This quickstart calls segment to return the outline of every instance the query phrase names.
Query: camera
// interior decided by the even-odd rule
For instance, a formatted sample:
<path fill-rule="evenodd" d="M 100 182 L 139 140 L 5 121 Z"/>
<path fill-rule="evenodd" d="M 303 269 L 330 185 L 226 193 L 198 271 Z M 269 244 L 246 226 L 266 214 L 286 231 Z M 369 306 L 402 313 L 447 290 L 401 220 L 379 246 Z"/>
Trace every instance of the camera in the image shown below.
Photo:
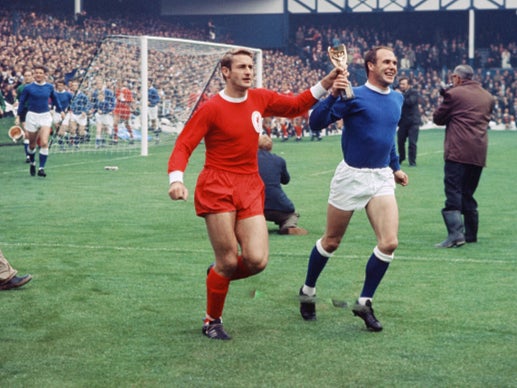
<path fill-rule="evenodd" d="M 442 85 L 439 90 L 439 94 L 443 97 L 446 91 L 453 87 L 454 85 L 452 83 L 448 83 L 450 84 Z"/>

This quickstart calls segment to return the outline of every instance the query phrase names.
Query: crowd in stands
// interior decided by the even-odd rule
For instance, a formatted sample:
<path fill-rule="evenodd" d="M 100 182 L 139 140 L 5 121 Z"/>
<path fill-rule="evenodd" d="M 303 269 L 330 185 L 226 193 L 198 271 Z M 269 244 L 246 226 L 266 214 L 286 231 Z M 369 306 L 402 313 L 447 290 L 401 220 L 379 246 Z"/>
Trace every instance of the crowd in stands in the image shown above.
<path fill-rule="evenodd" d="M 399 60 L 399 75 L 408 76 L 412 85 L 419 93 L 423 124 L 431 125 L 432 112 L 437 105 L 440 97 L 439 91 L 448 83 L 451 72 L 457 64 L 472 64 L 476 72 L 475 80 L 479 81 L 496 99 L 496 106 L 493 113 L 492 128 L 497 129 L 515 129 L 515 120 L 517 108 L 517 41 L 511 41 L 506 44 L 493 43 L 487 48 L 475 50 L 474 64 L 469 62 L 467 40 L 461 36 L 443 37 L 433 42 L 404 42 L 385 32 L 379 32 L 369 26 L 352 28 L 329 26 L 302 26 L 297 27 L 294 38 L 294 45 L 304 64 L 312 69 L 327 71 L 331 65 L 327 58 L 327 47 L 345 43 L 347 47 L 350 78 L 354 85 L 362 84 L 365 79 L 363 54 L 372 46 L 382 44 L 392 47 Z"/>
<path fill-rule="evenodd" d="M 392 46 L 399 60 L 399 74 L 409 76 L 411 82 L 421 95 L 422 125 L 431 125 L 431 116 L 440 99 L 439 90 L 448 83 L 450 72 L 459 63 L 469 63 L 467 55 L 467 39 L 461 36 L 452 36 L 431 42 L 406 42 L 385 31 L 377 31 L 369 26 L 349 28 L 329 25 L 321 26 L 306 26 L 300 25 L 293 30 L 293 45 L 296 50 L 264 50 L 264 87 L 286 93 L 297 93 L 321 78 L 331 65 L 327 56 L 327 47 L 342 43 L 347 44 L 350 76 L 353 85 L 362 84 L 365 80 L 363 57 L 366 50 L 377 43 Z M 39 63 L 45 64 L 49 68 L 50 82 L 62 79 L 80 78 L 88 67 L 102 39 L 109 35 L 144 35 L 170 37 L 199 40 L 208 40 L 206 31 L 154 18 L 117 19 L 93 17 L 68 18 L 31 12 L 2 10 L 0 14 L 0 87 L 4 99 L 11 104 L 16 100 L 15 90 L 21 79 L 24 69 Z M 496 99 L 496 108 L 493 113 L 493 128 L 514 128 L 517 108 L 517 42 L 511 42 L 495 43 L 484 49 L 476 51 L 473 67 L 477 70 L 475 77 Z M 169 68 L 163 66 L 155 72 L 160 74 L 169 72 Z M 231 37 L 222 37 L 219 42 L 232 44 Z M 173 74 L 164 74 L 163 78 L 173 82 Z"/>

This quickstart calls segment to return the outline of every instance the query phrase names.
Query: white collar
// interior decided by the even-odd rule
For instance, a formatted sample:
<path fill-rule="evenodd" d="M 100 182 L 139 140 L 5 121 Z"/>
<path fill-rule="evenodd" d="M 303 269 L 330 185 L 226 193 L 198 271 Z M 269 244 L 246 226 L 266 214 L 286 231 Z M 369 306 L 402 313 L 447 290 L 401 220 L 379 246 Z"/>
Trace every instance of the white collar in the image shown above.
<path fill-rule="evenodd" d="M 365 84 L 366 87 L 372 90 L 381 94 L 388 94 L 392 91 L 391 90 L 389 87 L 387 90 L 385 90 L 373 85 L 368 81 Z"/>
<path fill-rule="evenodd" d="M 246 101 L 248 94 L 247 90 L 246 93 L 243 97 L 239 97 L 237 98 L 228 96 L 223 89 L 223 90 L 220 91 L 219 94 L 223 99 L 229 102 L 236 103 L 238 103 Z"/>

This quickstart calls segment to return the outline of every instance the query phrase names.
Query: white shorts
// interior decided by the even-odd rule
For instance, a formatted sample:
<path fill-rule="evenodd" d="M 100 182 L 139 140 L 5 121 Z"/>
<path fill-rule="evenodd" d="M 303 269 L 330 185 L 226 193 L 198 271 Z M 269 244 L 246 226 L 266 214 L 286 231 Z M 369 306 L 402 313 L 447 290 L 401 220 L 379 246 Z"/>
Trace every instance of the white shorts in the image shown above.
<path fill-rule="evenodd" d="M 343 160 L 337 167 L 331 182 L 328 203 L 341 210 L 348 211 L 363 209 L 373 197 L 385 195 L 394 195 L 395 191 L 395 181 L 392 169 L 390 167 L 374 169 L 366 168 L 355 168 L 347 165 Z"/>
<path fill-rule="evenodd" d="M 41 113 L 37 113 L 29 111 L 27 114 L 25 124 L 25 130 L 28 132 L 34 133 L 38 131 L 42 127 L 51 127 L 52 123 L 52 116 L 50 112 Z"/>
<path fill-rule="evenodd" d="M 110 128 L 113 127 L 113 117 L 112 115 L 108 113 L 106 114 L 96 113 L 95 116 L 95 120 L 97 125 L 102 125 L 106 126 Z"/>
<path fill-rule="evenodd" d="M 87 125 L 87 115 L 71 113 L 71 121 L 77 123 L 79 126 L 84 127 Z"/>
<path fill-rule="evenodd" d="M 61 113 L 55 112 L 55 110 L 52 114 L 53 122 L 54 125 L 60 124 L 62 121 Z"/>
<path fill-rule="evenodd" d="M 67 112 L 66 114 L 65 112 L 65 116 L 62 122 L 62 126 L 64 126 L 65 127 L 69 125 L 71 117 L 71 112 Z"/>
<path fill-rule="evenodd" d="M 158 107 L 157 105 L 153 107 L 148 107 L 148 117 L 150 120 L 154 120 L 158 119 Z"/>

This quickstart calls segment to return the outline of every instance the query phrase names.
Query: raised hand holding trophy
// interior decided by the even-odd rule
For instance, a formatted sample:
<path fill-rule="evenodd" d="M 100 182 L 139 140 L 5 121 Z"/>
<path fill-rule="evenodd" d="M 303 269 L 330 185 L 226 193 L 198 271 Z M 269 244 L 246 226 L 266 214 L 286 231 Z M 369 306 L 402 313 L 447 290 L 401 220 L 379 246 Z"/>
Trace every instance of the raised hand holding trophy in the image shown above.
<path fill-rule="evenodd" d="M 328 54 L 331 62 L 335 67 L 339 67 L 346 70 L 347 68 L 347 53 L 346 48 L 344 44 L 341 44 L 334 47 L 328 47 Z M 349 84 L 341 93 L 342 99 L 347 100 L 353 99 L 355 97 L 352 88 Z"/>

